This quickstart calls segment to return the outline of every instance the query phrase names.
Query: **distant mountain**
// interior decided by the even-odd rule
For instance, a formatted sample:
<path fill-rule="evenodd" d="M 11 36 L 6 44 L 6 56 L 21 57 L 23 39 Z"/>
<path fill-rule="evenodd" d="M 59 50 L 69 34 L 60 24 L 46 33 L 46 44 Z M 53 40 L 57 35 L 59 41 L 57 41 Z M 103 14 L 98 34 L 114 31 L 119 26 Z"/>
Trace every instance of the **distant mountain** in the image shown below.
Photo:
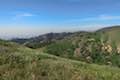
<path fill-rule="evenodd" d="M 25 45 L 26 46 L 32 48 L 39 48 L 52 43 L 53 42 L 55 42 L 57 40 L 65 39 L 63 38 L 70 35 L 73 33 L 68 33 L 62 32 L 64 33 L 50 33 L 38 36 L 39 37 L 34 37 L 27 39 L 21 39 L 17 38 L 19 39 L 15 38 L 17 39 L 13 39 L 10 41 L 14 42 Z"/>

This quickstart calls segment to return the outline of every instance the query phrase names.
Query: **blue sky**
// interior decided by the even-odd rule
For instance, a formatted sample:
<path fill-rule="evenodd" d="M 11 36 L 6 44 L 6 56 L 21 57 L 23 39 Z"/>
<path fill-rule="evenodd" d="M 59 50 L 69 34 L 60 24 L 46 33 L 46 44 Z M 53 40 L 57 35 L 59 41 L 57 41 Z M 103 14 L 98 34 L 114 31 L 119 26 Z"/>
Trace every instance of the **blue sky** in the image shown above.
<path fill-rule="evenodd" d="M 0 37 L 2 38 L 20 37 L 29 37 L 50 32 L 59 32 L 70 31 L 89 30 L 94 30 L 102 27 L 114 25 L 119 25 L 120 23 L 120 0 L 0 0 Z"/>

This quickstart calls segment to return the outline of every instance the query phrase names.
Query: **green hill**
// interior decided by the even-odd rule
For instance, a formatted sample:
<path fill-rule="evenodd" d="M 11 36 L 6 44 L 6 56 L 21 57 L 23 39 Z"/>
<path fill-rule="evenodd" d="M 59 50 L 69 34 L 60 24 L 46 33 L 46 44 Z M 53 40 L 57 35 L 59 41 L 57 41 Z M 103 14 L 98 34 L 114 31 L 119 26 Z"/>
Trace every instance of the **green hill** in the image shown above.
<path fill-rule="evenodd" d="M 49 45 L 47 45 L 46 50 L 45 48 L 44 52 L 58 56 L 67 58 L 76 60 L 83 61 L 88 63 L 92 63 L 103 64 L 107 65 L 120 67 L 120 48 L 119 43 L 120 45 L 120 39 L 119 35 L 120 33 L 120 28 L 119 26 L 116 26 L 112 27 L 106 28 L 93 32 L 76 32 L 69 36 L 68 36 L 61 40 L 59 40 Z"/>
<path fill-rule="evenodd" d="M 120 76 L 120 69 L 115 67 L 106 66 L 102 66 L 94 64 L 88 64 L 83 62 L 67 59 L 58 57 L 48 54 L 39 52 L 35 50 L 30 49 L 23 46 L 18 45 L 18 44 L 6 41 L 1 40 L 0 43 L 0 44 L 2 51 L 0 51 L 0 80 L 119 80 Z"/>
<path fill-rule="evenodd" d="M 114 42 L 119 48 L 120 46 L 120 26 L 111 26 L 113 27 L 104 28 L 97 31 L 97 32 L 101 34 L 104 39 L 106 37 L 107 38 L 109 43 L 113 43 Z"/>

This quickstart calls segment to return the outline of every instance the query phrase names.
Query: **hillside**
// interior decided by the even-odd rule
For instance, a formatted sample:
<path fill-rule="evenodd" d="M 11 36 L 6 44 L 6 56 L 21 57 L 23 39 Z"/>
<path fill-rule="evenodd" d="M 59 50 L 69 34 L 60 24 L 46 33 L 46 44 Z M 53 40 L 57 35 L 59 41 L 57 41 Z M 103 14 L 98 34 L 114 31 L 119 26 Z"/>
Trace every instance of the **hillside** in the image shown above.
<path fill-rule="evenodd" d="M 109 27 L 98 30 L 94 32 L 85 32 L 83 31 L 71 33 L 51 33 L 47 34 L 32 38 L 28 39 L 24 39 L 22 40 L 20 39 L 12 40 L 19 43 L 24 41 L 25 40 L 24 44 L 23 42 L 22 44 L 28 47 L 33 49 L 37 49 L 38 51 L 42 51 L 49 54 L 55 55 L 61 57 L 72 59 L 80 61 L 83 61 L 89 63 L 103 64 L 107 65 L 120 67 L 120 36 L 119 38 L 120 30 L 120 26 L 111 26 L 113 27 Z"/>
<path fill-rule="evenodd" d="M 120 76 L 120 69 L 115 67 L 106 66 L 102 66 L 94 64 L 88 64 L 83 62 L 67 59 L 58 57 L 48 54 L 39 52 L 35 50 L 30 49 L 23 46 L 18 45 L 18 44 L 6 41 L 1 40 L 0 43 L 0 44 L 2 51 L 0 51 L 0 80 L 119 80 Z"/>
<path fill-rule="evenodd" d="M 101 34 L 102 38 L 106 38 L 107 39 L 109 43 L 115 43 L 115 46 L 116 44 L 119 49 L 120 45 L 120 26 L 111 26 L 113 27 L 104 28 L 97 31 L 97 32 Z"/>
<path fill-rule="evenodd" d="M 119 46 L 120 42 L 120 38 L 119 36 L 120 32 L 120 28 L 119 26 L 116 26 L 112 27 L 106 28 L 93 32 L 76 32 L 69 36 L 68 36 L 61 40 L 57 41 L 54 43 L 50 45 L 47 45 L 46 50 L 45 48 L 44 52 L 58 56 L 67 58 L 76 60 L 83 61 L 89 63 L 103 64 L 107 65 L 120 67 L 120 48 Z"/>

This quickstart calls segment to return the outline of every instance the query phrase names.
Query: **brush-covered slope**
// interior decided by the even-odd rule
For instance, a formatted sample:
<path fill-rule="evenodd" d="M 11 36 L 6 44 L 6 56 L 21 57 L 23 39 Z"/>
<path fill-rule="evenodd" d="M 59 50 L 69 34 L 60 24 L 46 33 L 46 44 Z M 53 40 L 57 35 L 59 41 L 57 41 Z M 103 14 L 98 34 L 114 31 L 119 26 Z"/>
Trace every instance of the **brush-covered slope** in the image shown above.
<path fill-rule="evenodd" d="M 54 54 L 54 55 L 67 58 L 83 61 L 88 62 L 86 63 L 91 63 L 104 64 L 114 66 L 120 67 L 120 45 L 119 47 L 120 39 L 120 35 L 119 37 L 120 31 L 120 26 L 116 26 L 114 27 L 106 28 L 93 32 L 77 32 L 61 40 L 57 41 L 56 42 L 52 44 L 47 46 L 45 50 L 46 53 Z"/>
<path fill-rule="evenodd" d="M 9 41 L 1 40 L 0 38 L 0 53 L 1 53 L 14 52 L 18 50 L 18 48 L 19 48 L 22 47 L 17 44 Z"/>
<path fill-rule="evenodd" d="M 106 38 L 107 39 L 109 43 L 116 43 L 114 44 L 118 46 L 116 47 L 120 47 L 120 26 L 114 26 L 112 27 L 104 28 L 97 31 L 99 33 L 100 33 L 102 38 Z"/>
<path fill-rule="evenodd" d="M 78 61 L 76 61 L 68 59 L 61 58 L 47 54 L 38 52 L 39 51 L 32 50 L 23 46 L 21 46 L 17 44 L 6 41 L 1 40 L 0 43 L 1 48 L 2 46 L 2 51 L 0 51 L 0 80 L 119 80 L 120 78 L 120 69 L 118 68 L 111 67 L 107 66 L 101 66 L 93 64 L 89 64 Z"/>

